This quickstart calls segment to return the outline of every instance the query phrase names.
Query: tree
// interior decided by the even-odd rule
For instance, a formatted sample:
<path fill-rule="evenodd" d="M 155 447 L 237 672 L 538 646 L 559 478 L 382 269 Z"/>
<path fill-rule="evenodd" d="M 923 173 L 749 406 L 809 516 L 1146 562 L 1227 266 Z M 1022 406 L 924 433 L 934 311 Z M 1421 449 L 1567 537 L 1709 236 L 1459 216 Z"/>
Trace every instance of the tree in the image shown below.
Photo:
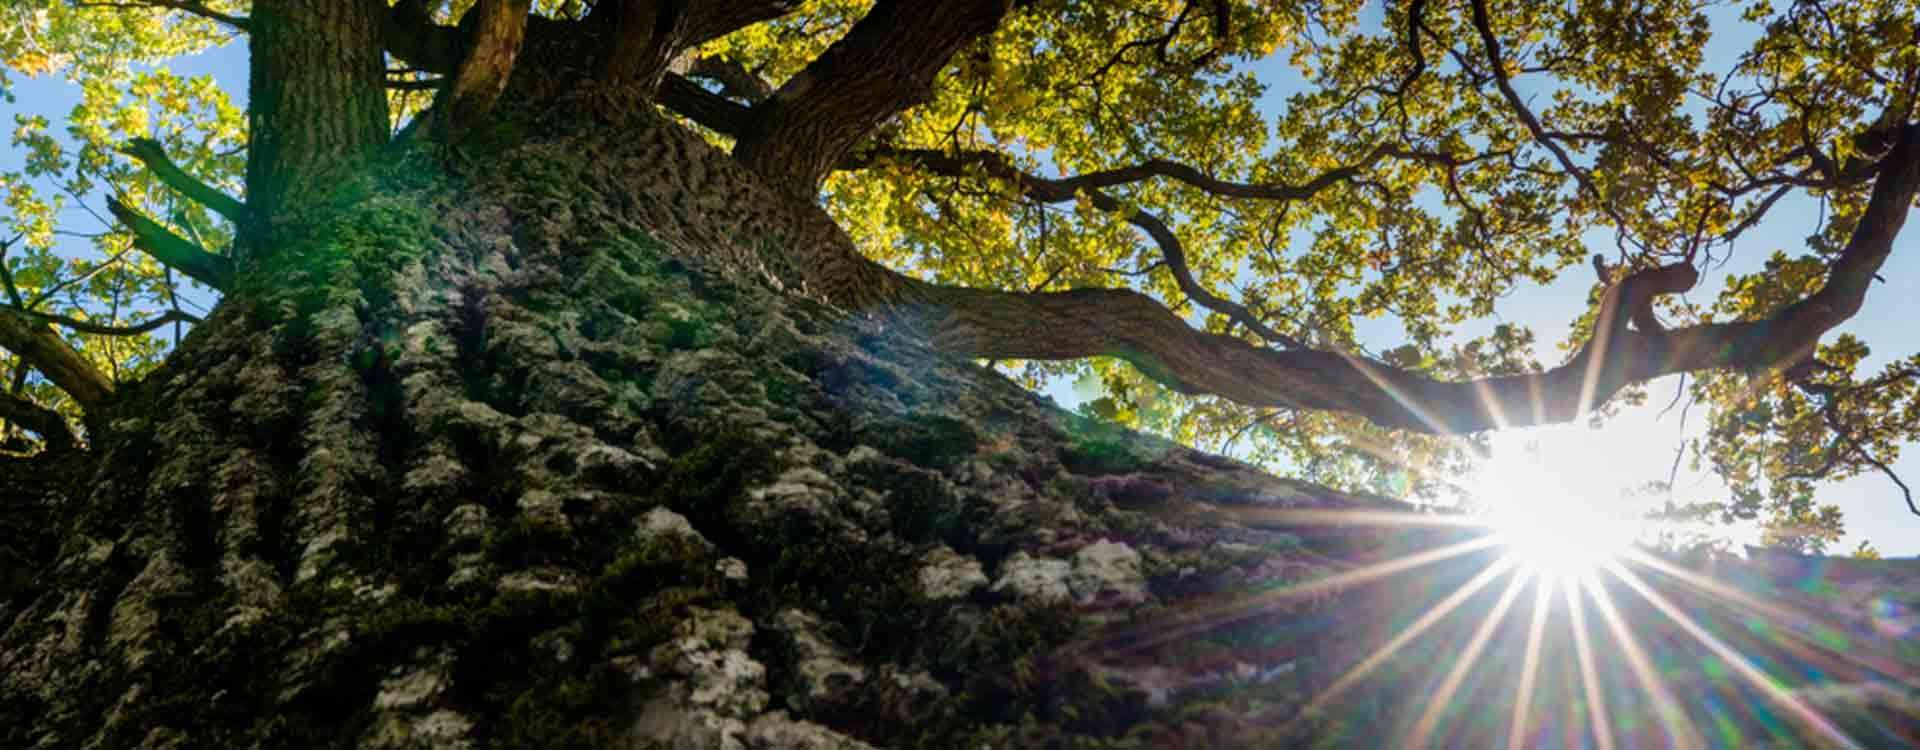
<path fill-rule="evenodd" d="M 1031 373 L 1095 371 L 1108 385 L 1105 416 L 1218 443 L 1252 422 L 1288 417 L 1259 450 L 1311 465 L 1340 443 L 1385 446 L 1347 466 L 1352 478 L 1410 455 L 1461 461 L 1453 435 L 1578 418 L 1654 376 L 1689 371 L 1714 423 L 1702 452 L 1740 494 L 1696 512 L 1751 518 L 1763 512 L 1819 543 L 1839 527 L 1810 501 L 1811 482 L 1881 468 L 1914 433 L 1912 358 L 1862 378 L 1863 342 L 1821 339 L 1860 310 L 1920 188 L 1920 38 L 1910 2 L 1753 8 L 1754 44 L 1722 78 L 1702 67 L 1712 29 L 1694 4 L 1391 3 L 1380 33 L 1362 33 L 1360 3 L 855 2 L 603 0 L 599 3 L 140 0 L 17 5 L 2 48 L 12 71 L 74 75 L 88 87 L 71 157 L 31 118 L 14 135 L 32 156 L 8 185 L 15 223 L 0 336 L 15 376 L 2 415 L 45 448 L 9 468 L 71 479 L 37 486 L 21 512 L 59 519 L 60 542 L 18 553 L 59 574 L 10 591 L 6 703 L 34 742 L 310 742 L 343 726 L 379 742 L 669 734 L 762 716 L 726 736 L 826 730 L 763 712 L 770 680 L 799 715 L 888 740 L 918 711 L 937 707 L 938 732 L 1018 732 L 1033 716 L 983 714 L 1011 696 L 1040 701 L 1057 665 L 1035 656 L 1074 632 L 1056 605 L 1168 598 L 1164 572 L 1236 566 L 1141 514 L 1196 486 L 1282 499 L 1310 491 L 1051 415 L 943 357 L 1043 361 Z M 1508 325 L 1456 348 L 1446 336 L 1513 286 L 1579 265 L 1594 230 L 1617 238 L 1563 362 L 1545 370 L 1528 361 L 1531 333 Z M 1800 192 L 1826 207 L 1805 248 L 1703 305 L 1680 297 L 1774 206 Z M 1105 501 L 1092 520 L 1044 519 L 1035 529 L 1115 536 L 1140 523 L 1141 545 L 1083 544 L 1063 584 L 1039 537 L 1007 530 L 1025 512 L 985 498 L 998 491 Z M 74 263 L 53 253 L 53 211 L 34 178 L 79 196 L 111 186 L 104 261 Z M 208 84 L 139 67 L 243 33 L 252 53 L 245 117 Z M 1254 114 L 1260 87 L 1241 65 L 1282 49 L 1312 78 L 1270 131 Z M 1025 604 L 930 609 L 932 581 L 980 579 L 984 559 Z M 171 353 L 151 332 L 192 318 L 174 301 L 181 276 L 222 296 Z M 631 728 L 594 724 L 621 679 L 660 687 Z M 1412 343 L 1377 355 L 1359 348 L 1353 318 L 1398 314 Z M 230 690 L 183 706 L 140 690 L 192 676 Z M 953 657 L 911 643 L 915 627 L 978 636 Z M 1139 707 L 1113 703 L 1107 717 L 1048 717 L 1050 730 L 1091 733 Z M 1204 542 L 1274 543 L 1273 530 L 1208 526 Z M 50 672 L 103 649 L 113 665 L 57 683 Z M 1007 679 L 959 681 L 960 664 L 1003 665 Z M 481 655 L 497 644 L 514 678 L 491 681 Z M 872 581 L 915 564 L 927 589 Z M 1160 387 L 1181 395 L 1177 412 L 1148 409 Z M 1377 500 L 1312 489 L 1331 504 L 1372 506 Z M 734 459 L 754 468 L 736 480 L 716 477 Z M 129 326 L 121 302 L 150 306 Z M 237 675 L 250 662 L 282 674 Z"/>

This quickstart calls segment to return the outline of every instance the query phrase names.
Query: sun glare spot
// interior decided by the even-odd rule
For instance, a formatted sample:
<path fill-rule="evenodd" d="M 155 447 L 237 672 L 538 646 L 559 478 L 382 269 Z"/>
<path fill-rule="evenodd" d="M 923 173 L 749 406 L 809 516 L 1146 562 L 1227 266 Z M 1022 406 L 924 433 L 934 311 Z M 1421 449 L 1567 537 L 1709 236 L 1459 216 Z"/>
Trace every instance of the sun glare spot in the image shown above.
<path fill-rule="evenodd" d="M 1595 572 L 1626 551 L 1635 537 L 1631 524 L 1603 517 L 1576 503 L 1542 503 L 1534 507 L 1502 509 L 1490 518 L 1494 531 L 1509 558 L 1522 568 L 1552 579 L 1589 581 Z"/>
<path fill-rule="evenodd" d="M 1636 522 L 1607 515 L 1604 510 L 1618 510 L 1619 502 L 1596 496 L 1591 474 L 1593 457 L 1555 456 L 1560 460 L 1550 464 L 1536 445 L 1529 450 L 1500 452 L 1480 468 L 1479 480 L 1472 485 L 1473 502 L 1486 511 L 1485 519 L 1508 558 L 1523 570 L 1560 580 L 1593 580 L 1596 571 L 1628 550 L 1640 531 Z"/>

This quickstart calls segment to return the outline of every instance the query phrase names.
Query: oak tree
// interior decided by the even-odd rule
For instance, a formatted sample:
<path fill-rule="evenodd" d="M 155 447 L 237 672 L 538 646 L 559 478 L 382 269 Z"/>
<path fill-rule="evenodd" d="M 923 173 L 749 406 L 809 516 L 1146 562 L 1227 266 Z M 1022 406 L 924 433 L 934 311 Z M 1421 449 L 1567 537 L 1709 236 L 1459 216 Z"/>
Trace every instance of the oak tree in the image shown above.
<path fill-rule="evenodd" d="M 1642 397 L 1647 380 L 1681 372 L 1711 416 L 1696 456 L 1730 484 L 1732 497 L 1673 510 L 1726 520 L 1765 518 L 1779 541 L 1818 549 L 1839 536 L 1838 512 L 1813 501 L 1817 482 L 1882 471 L 1920 431 L 1920 354 L 1863 372 L 1869 343 L 1833 331 L 1890 288 L 1878 279 L 1920 190 L 1920 7 L 1910 0 L 1751 2 L 1734 15 L 1701 2 L 1242 0 L 708 0 L 27 0 L 0 9 L 0 73 L 68 77 L 83 91 L 59 138 L 44 115 L 17 117 L 13 137 L 24 166 L 8 173 L 0 332 L 9 450 L 64 462 L 102 507 L 156 502 L 150 521 L 175 567 L 230 578 L 322 579 L 366 547 L 405 557 L 404 542 L 365 537 L 441 518 L 531 459 L 506 436 L 551 412 L 633 457 L 634 425 L 590 414 L 643 389 L 608 373 L 674 368 L 625 356 L 624 336 L 705 342 L 698 309 L 636 314 L 651 293 L 602 249 L 643 236 L 696 273 L 760 288 L 1027 378 L 1097 377 L 1104 389 L 1087 414 L 1294 469 L 1319 482 L 1425 496 L 1471 461 L 1475 433 L 1578 419 Z M 1534 362 L 1531 330 L 1484 324 L 1511 290 L 1569 274 L 1592 279 L 1586 314 L 1569 323 L 1557 362 Z M 226 44 L 246 44 L 251 68 L 243 107 L 208 78 L 174 74 L 167 61 Z M 1822 209 L 1802 240 L 1764 248 L 1749 232 L 1783 202 L 1811 199 Z M 1734 253 L 1774 252 L 1762 272 L 1726 279 L 1717 298 L 1686 297 Z M 152 550 L 117 547 L 105 569 L 165 580 Z M 1355 322 L 1395 317 L 1406 343 L 1371 351 Z M 1282 59 L 1298 90 L 1276 103 L 1253 66 Z M 493 508 L 545 508 L 546 486 L 525 478 Z M 592 462 L 548 457 L 539 472 Z"/>

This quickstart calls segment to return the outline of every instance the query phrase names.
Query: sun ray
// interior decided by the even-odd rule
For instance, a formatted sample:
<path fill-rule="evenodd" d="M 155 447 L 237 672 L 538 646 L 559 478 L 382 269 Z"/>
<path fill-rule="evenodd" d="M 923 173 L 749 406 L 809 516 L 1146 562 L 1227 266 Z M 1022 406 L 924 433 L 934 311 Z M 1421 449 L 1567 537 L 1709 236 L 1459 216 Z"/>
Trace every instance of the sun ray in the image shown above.
<path fill-rule="evenodd" d="M 1498 541 L 1490 536 L 1482 536 L 1317 579 L 1250 595 L 1231 601 L 1190 611 L 1169 622 L 1153 623 L 1109 635 L 1090 645 L 1111 656 L 1135 652 L 1225 626 L 1269 610 L 1285 602 L 1331 593 L 1493 546 Z"/>
<path fill-rule="evenodd" d="M 1437 434 L 1454 434 L 1452 430 L 1434 416 L 1416 400 L 1408 398 L 1400 389 L 1375 372 L 1376 365 L 1371 361 L 1350 355 L 1343 355 L 1353 369 L 1359 372 Z"/>
<path fill-rule="evenodd" d="M 1476 378 L 1471 381 L 1475 389 L 1477 397 L 1487 409 L 1494 423 L 1494 430 L 1500 430 L 1508 429 L 1509 423 L 1502 409 L 1493 395 L 1489 381 L 1485 378 Z M 1534 423 L 1539 422 L 1538 405 L 1536 402 L 1536 411 Z"/>
<path fill-rule="evenodd" d="M 1452 670 L 1446 675 L 1437 694 L 1428 701 L 1428 706 L 1416 723 L 1408 747 L 1427 747 L 1441 715 L 1448 706 L 1495 631 L 1533 574 L 1523 569 L 1514 575 L 1505 591 L 1474 634 L 1465 650 L 1459 655 Z"/>
<path fill-rule="evenodd" d="M 1555 581 L 1550 577 L 1542 577 L 1536 585 L 1536 594 L 1526 647 L 1523 659 L 1521 679 L 1516 692 L 1516 697 L 1508 744 L 1509 750 L 1517 750 L 1523 747 L 1529 720 L 1529 713 L 1533 700 L 1548 614 Z"/>
<path fill-rule="evenodd" d="M 1317 714 L 1329 703 L 1354 685 L 1390 658 L 1409 642 L 1418 637 L 1503 573 L 1513 567 L 1512 561 L 1502 559 L 1496 561 L 1443 600 L 1432 607 L 1407 627 L 1346 672 L 1307 704 L 1299 715 L 1304 718 Z"/>
<path fill-rule="evenodd" d="M 1564 597 L 1568 606 L 1583 689 L 1587 702 L 1591 727 L 1598 750 L 1613 750 L 1612 729 L 1606 706 L 1604 694 L 1601 690 L 1592 646 L 1586 624 L 1584 603 L 1578 583 L 1572 582 L 1564 588 Z"/>
<path fill-rule="evenodd" d="M 1891 659 L 1873 658 L 1872 652 L 1863 653 L 1852 649 L 1842 650 L 1831 648 L 1805 632 L 1822 623 L 1818 619 L 1789 607 L 1763 599 L 1638 550 L 1629 550 L 1625 559 L 1647 566 L 1693 587 L 1734 607 L 1741 607 L 1765 617 L 1769 626 L 1780 626 L 1776 631 L 1800 643 L 1779 642 L 1783 646 L 1812 661 L 1821 661 L 1808 652 L 1815 650 L 1863 669 L 1906 684 L 1920 684 L 1920 674 Z"/>
<path fill-rule="evenodd" d="M 1726 644 L 1677 607 L 1665 596 L 1648 585 L 1630 570 L 1617 562 L 1607 566 L 1611 572 L 1703 645 L 1734 667 L 1735 671 L 1763 694 L 1820 737 L 1836 746 L 1848 748 L 1862 747 L 1838 728 L 1760 669 L 1744 656 Z"/>
<path fill-rule="evenodd" d="M 1488 525 L 1485 520 L 1469 516 L 1389 511 L 1358 511 L 1286 508 L 1235 508 L 1222 508 L 1224 513 L 1246 524 L 1287 528 L 1306 526 L 1354 526 L 1483 528 Z"/>
<path fill-rule="evenodd" d="M 1651 662 L 1605 590 L 1596 579 L 1588 579 L 1579 582 L 1592 597 L 1595 605 L 1627 659 L 1628 664 L 1644 692 L 1654 701 L 1656 712 L 1674 747 L 1685 750 L 1700 747 L 1702 743 L 1670 690 L 1654 669 Z"/>

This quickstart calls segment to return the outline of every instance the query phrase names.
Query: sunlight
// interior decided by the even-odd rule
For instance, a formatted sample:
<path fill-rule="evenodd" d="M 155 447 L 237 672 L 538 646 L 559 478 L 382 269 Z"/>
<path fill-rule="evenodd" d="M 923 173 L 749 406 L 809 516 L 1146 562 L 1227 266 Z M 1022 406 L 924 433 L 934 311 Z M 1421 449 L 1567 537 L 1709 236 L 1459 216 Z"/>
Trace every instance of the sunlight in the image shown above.
<path fill-rule="evenodd" d="M 1555 455 L 1549 464 L 1536 441 L 1520 450 L 1498 450 L 1478 470 L 1478 480 L 1468 485 L 1471 499 L 1486 512 L 1485 519 L 1509 557 L 1524 570 L 1551 580 L 1592 580 L 1598 569 L 1628 551 L 1640 530 L 1635 521 L 1603 515 L 1600 509 L 1618 505 L 1618 500 L 1596 496 L 1594 482 L 1580 474 L 1590 473 L 1596 463 L 1604 464 L 1604 456 Z"/>
<path fill-rule="evenodd" d="M 1447 673 L 1434 697 L 1427 702 L 1427 706 L 1416 723 L 1408 744 L 1412 747 L 1429 747 L 1442 715 L 1448 710 L 1460 707 L 1453 699 L 1508 612 L 1530 579 L 1529 572 L 1522 570 L 1513 577 L 1499 599 L 1474 633 L 1466 647 L 1455 660 L 1454 667 Z"/>
<path fill-rule="evenodd" d="M 1544 497 L 1533 505 L 1499 510 L 1489 519 L 1507 555 L 1524 569 L 1552 580 L 1592 580 L 1598 570 L 1627 551 L 1636 537 L 1634 523 L 1603 517 L 1588 506 L 1575 502 L 1548 503 Z"/>

